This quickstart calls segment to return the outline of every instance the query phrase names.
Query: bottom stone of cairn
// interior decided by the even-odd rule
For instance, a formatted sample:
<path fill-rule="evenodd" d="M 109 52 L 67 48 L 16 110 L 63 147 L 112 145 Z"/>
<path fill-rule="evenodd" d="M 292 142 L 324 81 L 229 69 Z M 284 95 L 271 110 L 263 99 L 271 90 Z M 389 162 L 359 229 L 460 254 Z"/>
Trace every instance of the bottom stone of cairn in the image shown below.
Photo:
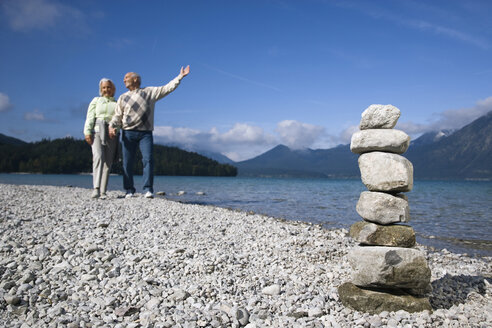
<path fill-rule="evenodd" d="M 349 307 L 355 310 L 372 314 L 378 314 L 384 311 L 389 311 L 387 312 L 403 310 L 411 313 L 414 312 L 420 312 L 425 310 L 432 311 L 432 309 L 428 297 L 419 297 L 413 296 L 398 289 L 361 288 L 352 283 L 348 282 L 341 285 L 338 289 L 339 296 L 344 306 Z"/>

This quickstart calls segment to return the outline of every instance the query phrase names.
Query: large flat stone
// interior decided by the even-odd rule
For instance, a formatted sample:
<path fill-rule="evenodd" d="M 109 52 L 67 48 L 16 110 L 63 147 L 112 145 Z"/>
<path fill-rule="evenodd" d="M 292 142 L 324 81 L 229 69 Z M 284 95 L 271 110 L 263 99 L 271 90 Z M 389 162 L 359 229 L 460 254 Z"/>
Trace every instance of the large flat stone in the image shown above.
<path fill-rule="evenodd" d="M 413 312 L 420 312 L 426 310 L 432 312 L 432 308 L 427 297 L 416 297 L 408 294 L 400 290 L 384 290 L 366 289 L 358 287 L 352 283 L 348 282 L 339 286 L 338 291 L 342 304 L 355 310 L 372 314 L 378 314 L 384 311 L 395 312 L 402 310 L 412 313 Z"/>
<path fill-rule="evenodd" d="M 381 151 L 402 154 L 408 149 L 410 142 L 410 137 L 405 132 L 394 129 L 370 129 L 358 131 L 352 135 L 350 147 L 351 151 L 354 153 L 360 154 L 373 151 Z"/>
<path fill-rule="evenodd" d="M 400 192 L 411 191 L 413 187 L 413 166 L 411 162 L 401 155 L 382 152 L 371 152 L 360 155 L 358 161 L 362 181 L 370 191 Z"/>
<path fill-rule="evenodd" d="M 391 225 L 387 226 L 363 221 L 360 221 L 353 224 L 350 229 L 350 236 L 359 243 L 366 245 L 400 247 L 407 247 L 407 248 L 415 246 L 416 239 L 415 237 L 415 233 L 412 227 L 404 225 Z"/>
<path fill-rule="evenodd" d="M 360 130 L 371 129 L 392 129 L 396 124 L 399 118 L 401 113 L 399 109 L 393 105 L 389 105 L 373 104 L 368 107 L 362 114 L 360 124 Z"/>
<path fill-rule="evenodd" d="M 410 248 L 375 246 L 359 246 L 351 249 L 348 254 L 348 261 L 352 268 L 351 282 L 360 287 L 398 288 L 416 291 L 419 293 L 430 291 L 430 284 L 431 272 L 427 264 L 424 253 L 416 249 Z"/>
<path fill-rule="evenodd" d="M 406 195 L 398 194 L 394 195 L 382 192 L 367 191 L 363 191 L 360 196 L 356 206 L 356 211 L 364 220 L 384 225 L 388 224 L 404 222 L 410 221 L 409 206 Z"/>

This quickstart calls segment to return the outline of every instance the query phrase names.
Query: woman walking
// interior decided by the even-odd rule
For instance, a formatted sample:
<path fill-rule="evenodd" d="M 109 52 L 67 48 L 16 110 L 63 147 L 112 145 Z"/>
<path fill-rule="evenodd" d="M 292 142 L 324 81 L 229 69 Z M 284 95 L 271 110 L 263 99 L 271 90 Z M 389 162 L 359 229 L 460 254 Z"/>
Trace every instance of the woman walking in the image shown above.
<path fill-rule="evenodd" d="M 93 189 L 91 197 L 105 199 L 109 175 L 111 167 L 116 151 L 118 143 L 118 138 L 109 138 L 108 129 L 108 124 L 113 116 L 115 110 L 116 102 L 114 98 L 115 90 L 115 85 L 110 79 L 102 78 L 99 84 L 100 96 L 93 99 L 89 105 L 86 119 L 84 127 L 84 133 L 86 142 L 92 147 L 93 161 Z"/>

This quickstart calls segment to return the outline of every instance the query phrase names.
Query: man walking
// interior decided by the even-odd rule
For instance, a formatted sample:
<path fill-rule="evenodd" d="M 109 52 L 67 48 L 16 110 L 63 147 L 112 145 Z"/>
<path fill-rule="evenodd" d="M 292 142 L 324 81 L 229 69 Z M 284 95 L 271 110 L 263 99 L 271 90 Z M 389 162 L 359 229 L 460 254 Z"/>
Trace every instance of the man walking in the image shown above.
<path fill-rule="evenodd" d="M 129 91 L 121 95 L 117 102 L 114 115 L 109 125 L 109 131 L 110 137 L 115 138 L 118 127 L 122 129 L 123 177 L 123 184 L 126 191 L 126 198 L 133 197 L 135 191 L 133 177 L 133 169 L 136 153 L 137 145 L 142 153 L 143 175 L 143 186 L 146 198 L 153 198 L 153 176 L 154 163 L 153 148 L 154 108 L 156 102 L 176 89 L 182 79 L 189 74 L 190 70 L 189 65 L 185 68 L 181 67 L 180 74 L 166 85 L 158 87 L 150 87 L 140 88 L 141 82 L 140 76 L 134 72 L 130 72 L 125 75 L 123 80 L 126 87 Z"/>

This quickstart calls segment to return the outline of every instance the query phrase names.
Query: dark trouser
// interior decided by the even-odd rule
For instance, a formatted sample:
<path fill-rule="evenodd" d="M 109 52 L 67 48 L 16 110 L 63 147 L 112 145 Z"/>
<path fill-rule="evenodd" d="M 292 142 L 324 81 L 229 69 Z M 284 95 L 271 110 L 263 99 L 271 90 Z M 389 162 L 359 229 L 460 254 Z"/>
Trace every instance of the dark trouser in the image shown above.
<path fill-rule="evenodd" d="M 152 131 L 122 130 L 122 136 L 123 178 L 123 186 L 127 193 L 135 193 L 133 177 L 133 170 L 136 154 L 137 145 L 142 153 L 143 175 L 143 190 L 153 192 L 153 172 L 154 168 L 153 147 L 153 136 Z"/>

